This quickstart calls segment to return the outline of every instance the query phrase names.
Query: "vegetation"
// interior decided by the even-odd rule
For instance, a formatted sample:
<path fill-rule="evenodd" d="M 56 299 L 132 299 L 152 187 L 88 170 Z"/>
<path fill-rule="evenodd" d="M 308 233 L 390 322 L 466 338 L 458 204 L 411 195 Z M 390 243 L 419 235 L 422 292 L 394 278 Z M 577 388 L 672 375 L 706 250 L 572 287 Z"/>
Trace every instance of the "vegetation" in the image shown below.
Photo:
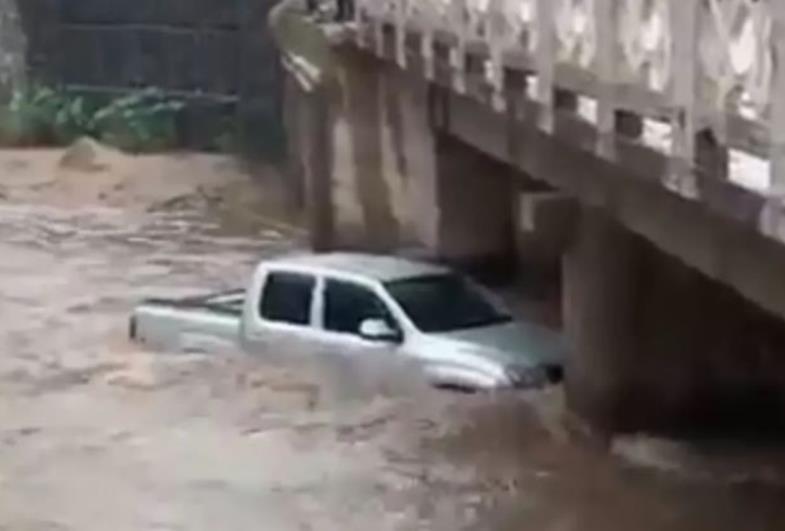
<path fill-rule="evenodd" d="M 167 97 L 158 89 L 147 89 L 111 100 L 39 86 L 32 86 L 15 92 L 9 104 L 0 110 L 0 144 L 18 146 L 60 145 L 69 143 L 81 136 L 90 136 L 110 145 L 133 152 L 155 151 L 174 147 L 177 142 L 177 116 L 184 106 L 182 102 Z"/>

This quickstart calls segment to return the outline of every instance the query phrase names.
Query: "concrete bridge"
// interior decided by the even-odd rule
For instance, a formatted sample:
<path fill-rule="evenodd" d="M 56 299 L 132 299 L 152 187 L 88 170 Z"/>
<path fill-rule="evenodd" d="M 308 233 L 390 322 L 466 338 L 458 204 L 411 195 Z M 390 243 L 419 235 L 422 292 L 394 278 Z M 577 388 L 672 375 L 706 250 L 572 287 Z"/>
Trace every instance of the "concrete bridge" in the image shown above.
<path fill-rule="evenodd" d="M 781 422 L 785 413 L 785 128 L 785 2 L 764 0 L 357 0 L 351 20 L 336 22 L 329 12 L 309 15 L 296 0 L 286 0 L 271 17 L 289 76 L 286 112 L 292 156 L 293 198 L 308 207 L 315 248 L 352 247 L 383 251 L 418 245 L 445 260 L 466 264 L 514 264 L 522 274 L 536 266 L 560 270 L 564 326 L 573 350 L 567 373 L 567 394 L 572 411 L 608 430 L 669 429 L 753 419 L 767 425 Z"/>

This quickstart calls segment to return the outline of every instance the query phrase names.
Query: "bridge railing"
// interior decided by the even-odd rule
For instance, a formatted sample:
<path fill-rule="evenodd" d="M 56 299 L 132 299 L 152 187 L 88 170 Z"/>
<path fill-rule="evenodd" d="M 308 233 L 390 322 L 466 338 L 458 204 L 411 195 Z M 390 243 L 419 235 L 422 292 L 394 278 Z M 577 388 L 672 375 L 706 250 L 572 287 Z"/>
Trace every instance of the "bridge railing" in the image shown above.
<path fill-rule="evenodd" d="M 686 180 L 694 173 L 700 134 L 710 133 L 719 145 L 741 150 L 772 161 L 768 192 L 777 197 L 785 196 L 785 0 L 356 0 L 357 43 L 384 53 L 390 39 L 394 42 L 392 55 L 402 67 L 411 59 L 413 41 L 426 77 L 436 76 L 439 51 L 447 55 L 452 88 L 460 93 L 466 90 L 468 64 L 481 56 L 492 105 L 503 112 L 509 99 L 509 76 L 522 72 L 535 87 L 530 97 L 538 107 L 538 125 L 546 131 L 552 131 L 559 92 L 567 91 L 596 100 L 597 151 L 600 156 L 613 156 L 607 140 L 614 133 L 620 111 L 669 122 L 673 129 L 670 156 L 673 176 Z"/>

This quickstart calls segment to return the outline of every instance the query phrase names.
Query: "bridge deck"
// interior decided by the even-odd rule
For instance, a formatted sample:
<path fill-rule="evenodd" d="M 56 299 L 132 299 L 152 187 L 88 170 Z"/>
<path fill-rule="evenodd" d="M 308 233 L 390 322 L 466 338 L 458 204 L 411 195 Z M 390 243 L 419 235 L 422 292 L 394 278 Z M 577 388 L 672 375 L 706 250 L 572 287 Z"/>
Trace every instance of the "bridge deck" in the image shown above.
<path fill-rule="evenodd" d="M 654 180 L 681 197 L 702 202 L 742 222 L 749 223 L 766 236 L 785 242 L 785 97 L 774 97 L 785 92 L 785 66 L 776 58 L 785 56 L 785 3 L 767 0 L 494 0 L 357 0 L 355 43 L 456 93 L 476 99 L 507 118 L 532 124 L 542 133 L 549 134 L 607 161 L 629 169 L 630 174 Z M 728 178 L 732 150 L 761 159 L 762 176 L 753 187 Z M 657 123 L 665 140 L 655 147 L 641 132 Z"/>

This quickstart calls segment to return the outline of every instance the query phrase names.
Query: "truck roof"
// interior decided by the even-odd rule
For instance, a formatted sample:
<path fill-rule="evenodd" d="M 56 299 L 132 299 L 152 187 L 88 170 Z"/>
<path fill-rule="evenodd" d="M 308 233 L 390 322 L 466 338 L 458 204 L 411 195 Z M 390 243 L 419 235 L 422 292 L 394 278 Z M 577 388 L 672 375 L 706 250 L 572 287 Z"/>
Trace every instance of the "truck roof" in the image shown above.
<path fill-rule="evenodd" d="M 336 273 L 353 275 L 386 282 L 436 274 L 442 274 L 451 272 L 447 267 L 398 257 L 357 253 L 311 253 L 291 256 L 274 259 L 266 263 L 273 264 L 278 268 L 285 268 L 289 267 L 300 270 L 307 270 L 317 273 Z"/>

